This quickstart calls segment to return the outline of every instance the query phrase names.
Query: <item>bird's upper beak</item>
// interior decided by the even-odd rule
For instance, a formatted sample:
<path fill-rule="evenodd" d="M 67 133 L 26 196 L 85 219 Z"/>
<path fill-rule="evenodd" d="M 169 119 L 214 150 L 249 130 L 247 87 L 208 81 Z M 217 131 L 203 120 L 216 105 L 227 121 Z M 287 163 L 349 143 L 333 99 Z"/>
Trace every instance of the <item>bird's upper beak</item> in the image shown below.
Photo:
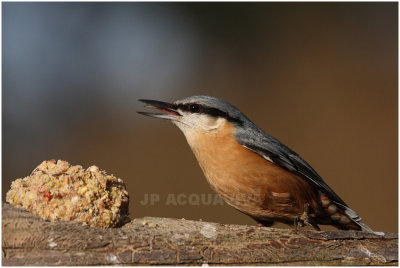
<path fill-rule="evenodd" d="M 165 119 L 169 119 L 170 120 L 182 115 L 176 110 L 175 105 L 169 103 L 153 100 L 139 99 L 139 101 L 146 103 L 145 107 L 150 107 L 155 108 L 164 112 L 163 114 L 159 113 L 154 113 L 144 112 L 138 111 L 138 113 L 144 115 L 159 118 Z"/>

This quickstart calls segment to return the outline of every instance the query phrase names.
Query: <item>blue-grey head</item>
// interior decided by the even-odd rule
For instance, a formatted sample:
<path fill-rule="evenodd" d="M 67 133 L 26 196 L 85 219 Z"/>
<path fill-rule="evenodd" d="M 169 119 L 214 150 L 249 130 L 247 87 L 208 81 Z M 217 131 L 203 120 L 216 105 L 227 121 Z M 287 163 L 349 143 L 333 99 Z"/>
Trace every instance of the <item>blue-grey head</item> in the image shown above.
<path fill-rule="evenodd" d="M 231 123 L 239 127 L 250 121 L 239 110 L 232 105 L 220 99 L 209 96 L 200 95 L 198 96 L 192 96 L 170 103 L 152 100 L 148 100 L 140 99 L 139 101 L 144 102 L 148 108 L 149 107 L 156 108 L 164 113 L 160 113 L 138 112 L 138 113 L 149 116 L 169 120 L 181 129 L 185 135 L 189 132 L 196 131 L 210 131 L 217 130 L 227 122 Z"/>

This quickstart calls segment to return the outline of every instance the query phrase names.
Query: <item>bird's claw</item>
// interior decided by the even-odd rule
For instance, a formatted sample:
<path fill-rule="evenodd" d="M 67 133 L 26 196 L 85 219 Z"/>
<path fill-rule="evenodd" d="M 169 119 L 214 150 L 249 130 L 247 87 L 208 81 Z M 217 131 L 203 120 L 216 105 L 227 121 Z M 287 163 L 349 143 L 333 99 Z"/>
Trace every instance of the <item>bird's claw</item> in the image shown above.
<path fill-rule="evenodd" d="M 299 228 L 297 227 L 311 226 L 317 230 L 320 231 L 320 229 L 314 219 L 310 214 L 310 206 L 307 202 L 305 205 L 304 203 L 304 211 L 303 211 L 302 215 L 295 217 L 294 221 L 294 225 L 297 230 Z"/>

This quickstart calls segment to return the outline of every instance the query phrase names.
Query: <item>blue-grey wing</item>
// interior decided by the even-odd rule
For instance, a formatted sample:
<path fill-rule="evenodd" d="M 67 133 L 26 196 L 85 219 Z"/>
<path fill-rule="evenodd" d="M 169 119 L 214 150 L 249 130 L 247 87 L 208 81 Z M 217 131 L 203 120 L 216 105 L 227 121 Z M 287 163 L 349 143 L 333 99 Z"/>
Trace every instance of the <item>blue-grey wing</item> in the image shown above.
<path fill-rule="evenodd" d="M 297 154 L 293 151 L 289 152 L 286 150 L 283 151 L 276 148 L 268 148 L 262 147 L 252 144 L 247 143 L 243 143 L 242 145 L 263 157 L 271 159 L 274 163 L 287 170 L 293 173 L 298 175 L 309 183 L 316 187 L 320 192 L 327 194 L 331 201 L 343 204 L 344 206 L 348 206 L 322 179 L 310 165 L 306 162 Z"/>
<path fill-rule="evenodd" d="M 367 226 L 361 223 L 361 217 L 357 213 L 350 209 L 348 205 L 329 187 L 312 167 L 295 152 L 271 136 L 259 129 L 254 125 L 249 125 L 247 131 L 239 132 L 235 134 L 238 142 L 243 146 L 265 158 L 271 159 L 274 163 L 287 170 L 299 176 L 312 185 L 322 193 L 327 195 L 331 201 L 334 203 L 347 215 L 356 223 L 362 227 L 363 229 L 370 230 Z"/>

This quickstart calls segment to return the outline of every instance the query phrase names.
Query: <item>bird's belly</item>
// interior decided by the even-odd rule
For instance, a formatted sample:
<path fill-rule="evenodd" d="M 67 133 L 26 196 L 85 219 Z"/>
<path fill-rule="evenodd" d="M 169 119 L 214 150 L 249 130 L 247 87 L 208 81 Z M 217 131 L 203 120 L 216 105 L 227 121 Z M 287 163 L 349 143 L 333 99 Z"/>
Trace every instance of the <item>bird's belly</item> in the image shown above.
<path fill-rule="evenodd" d="M 306 183 L 300 178 L 278 167 L 272 166 L 275 164 L 263 163 L 267 167 L 261 168 L 252 167 L 252 163 L 245 163 L 248 167 L 240 166 L 231 166 L 230 168 L 222 169 L 212 165 L 202 163 L 201 166 L 210 185 L 215 191 L 221 195 L 226 202 L 241 211 L 256 218 L 262 218 L 266 220 L 277 220 L 293 222 L 294 218 L 300 215 L 304 212 L 304 207 L 305 203 L 316 206 L 315 199 L 315 191 Z"/>
<path fill-rule="evenodd" d="M 221 195 L 226 202 L 244 213 L 258 219 L 262 219 L 276 221 L 291 222 L 304 211 L 304 206 L 306 203 L 317 209 L 318 205 L 316 201 L 318 197 L 318 192 L 310 185 L 301 178 L 294 174 L 265 159 L 237 143 L 231 135 L 219 135 L 211 137 L 198 137 L 194 144 L 189 143 L 210 185 L 215 191 Z"/>

